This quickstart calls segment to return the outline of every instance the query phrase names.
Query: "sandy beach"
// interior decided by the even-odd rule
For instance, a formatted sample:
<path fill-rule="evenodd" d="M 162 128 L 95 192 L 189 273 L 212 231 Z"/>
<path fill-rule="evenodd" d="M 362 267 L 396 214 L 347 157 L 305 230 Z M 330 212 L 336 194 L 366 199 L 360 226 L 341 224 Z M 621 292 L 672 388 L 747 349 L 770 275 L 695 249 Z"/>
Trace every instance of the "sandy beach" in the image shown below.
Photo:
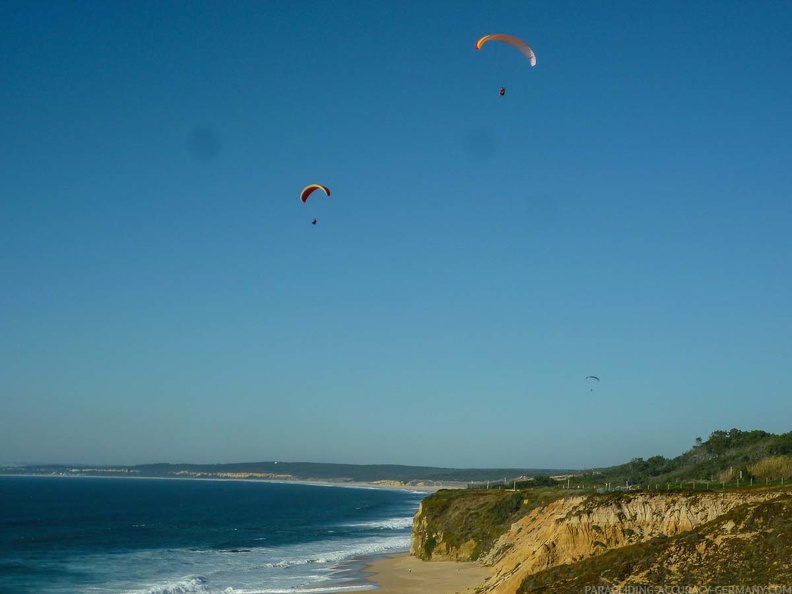
<path fill-rule="evenodd" d="M 407 552 L 374 561 L 368 564 L 364 571 L 373 574 L 368 578 L 382 589 L 383 594 L 456 594 L 481 583 L 489 574 L 489 569 L 477 563 L 439 562 L 426 562 L 411 556 Z"/>

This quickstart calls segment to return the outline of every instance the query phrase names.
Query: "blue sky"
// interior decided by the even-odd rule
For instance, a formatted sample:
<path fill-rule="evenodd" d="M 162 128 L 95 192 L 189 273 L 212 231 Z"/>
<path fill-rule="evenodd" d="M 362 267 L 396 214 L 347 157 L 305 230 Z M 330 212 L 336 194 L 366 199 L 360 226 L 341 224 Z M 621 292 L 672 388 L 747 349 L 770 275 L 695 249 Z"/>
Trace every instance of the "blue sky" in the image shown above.
<path fill-rule="evenodd" d="M 1 2 L 0 29 L 0 462 L 142 463 L 277 460 L 458 466 L 583 467 L 620 463 L 634 456 L 677 455 L 717 428 L 791 430 L 792 158 L 792 4 L 785 2 L 520 2 Z M 491 33 L 512 33 L 530 43 L 538 58 L 534 69 L 515 49 L 494 41 L 475 51 L 476 38 Z M 333 193 L 299 203 L 299 191 L 309 183 L 326 184 Z"/>

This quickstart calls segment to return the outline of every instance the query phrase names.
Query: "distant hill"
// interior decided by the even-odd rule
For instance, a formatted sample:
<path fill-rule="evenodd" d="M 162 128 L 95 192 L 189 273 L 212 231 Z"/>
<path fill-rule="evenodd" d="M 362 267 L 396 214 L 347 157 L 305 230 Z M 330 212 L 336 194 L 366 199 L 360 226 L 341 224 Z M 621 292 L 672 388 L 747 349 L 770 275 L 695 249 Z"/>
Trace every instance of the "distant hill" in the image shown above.
<path fill-rule="evenodd" d="M 792 461 L 787 472 L 780 468 L 768 468 L 761 472 L 756 465 L 792 455 L 792 432 L 778 435 L 759 430 L 746 431 L 735 429 L 713 431 L 706 441 L 697 437 L 691 449 L 673 458 L 654 456 L 647 459 L 634 458 L 624 464 L 587 470 L 512 468 L 468 469 L 398 465 L 365 465 L 298 462 L 257 462 L 214 464 L 175 464 L 165 463 L 124 466 L 39 465 L 0 467 L 1 474 L 24 474 L 201 478 L 240 478 L 282 480 L 307 480 L 338 482 L 369 482 L 388 481 L 405 484 L 466 484 L 491 485 L 546 486 L 564 484 L 573 487 L 614 486 L 618 485 L 647 488 L 671 483 L 679 486 L 707 482 L 723 481 L 729 484 L 753 479 L 775 481 L 784 478 L 792 478 Z"/>
<path fill-rule="evenodd" d="M 464 469 L 399 465 L 364 465 L 297 462 L 251 462 L 247 463 L 212 464 L 177 464 L 163 463 L 128 466 L 35 465 L 8 467 L 0 467 L 0 473 L 7 474 L 152 477 L 165 478 L 235 478 L 345 482 L 370 482 L 387 481 L 404 484 L 419 483 L 436 483 L 441 484 L 507 480 L 513 477 L 544 476 L 572 471 L 557 469 L 527 469 L 509 468 L 487 469 Z"/>

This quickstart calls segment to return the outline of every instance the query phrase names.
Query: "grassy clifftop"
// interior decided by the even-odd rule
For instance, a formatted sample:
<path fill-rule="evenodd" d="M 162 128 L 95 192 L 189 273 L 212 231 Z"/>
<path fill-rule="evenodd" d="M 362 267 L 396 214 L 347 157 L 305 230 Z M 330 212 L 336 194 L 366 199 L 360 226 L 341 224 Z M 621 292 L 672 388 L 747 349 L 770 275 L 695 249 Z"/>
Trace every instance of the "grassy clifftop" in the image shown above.
<path fill-rule="evenodd" d="M 475 560 L 490 550 L 494 542 L 518 519 L 530 511 L 564 495 L 563 491 L 556 489 L 534 489 L 527 491 L 479 490 L 441 490 L 424 499 L 415 520 L 411 544 L 411 554 L 425 560 L 451 559 L 461 561 Z"/>
<path fill-rule="evenodd" d="M 611 467 L 595 469 L 584 473 L 575 473 L 572 484 L 616 483 L 647 486 L 653 484 L 661 484 L 700 481 L 714 481 L 735 482 L 742 479 L 743 485 L 753 479 L 759 481 L 779 481 L 783 478 L 792 478 L 792 465 L 763 469 L 758 465 L 761 461 L 773 458 L 780 462 L 784 459 L 792 459 L 792 432 L 778 435 L 759 430 L 744 431 L 735 428 L 728 430 L 719 430 L 712 433 L 706 441 L 696 437 L 693 447 L 673 459 L 655 455 L 647 459 L 635 458 L 623 464 Z"/>

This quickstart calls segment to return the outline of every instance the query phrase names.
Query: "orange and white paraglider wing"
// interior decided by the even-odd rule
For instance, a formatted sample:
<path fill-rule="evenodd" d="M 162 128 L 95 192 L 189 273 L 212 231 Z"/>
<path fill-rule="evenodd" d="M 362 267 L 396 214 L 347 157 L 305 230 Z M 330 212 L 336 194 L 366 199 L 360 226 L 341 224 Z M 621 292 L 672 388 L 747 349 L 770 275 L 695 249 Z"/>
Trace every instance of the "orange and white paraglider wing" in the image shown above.
<path fill-rule="evenodd" d="M 524 54 L 533 67 L 536 65 L 536 57 L 532 49 L 528 44 L 516 37 L 510 35 L 500 34 L 494 34 L 492 35 L 487 35 L 479 39 L 475 44 L 475 49 L 479 50 L 483 44 L 492 41 L 498 41 L 506 43 L 514 47 Z"/>
<path fill-rule="evenodd" d="M 322 190 L 329 198 L 330 194 L 330 190 L 326 187 L 322 185 L 316 184 L 312 184 L 307 186 L 301 191 L 300 196 L 300 202 L 305 203 L 310 195 L 316 190 Z"/>

